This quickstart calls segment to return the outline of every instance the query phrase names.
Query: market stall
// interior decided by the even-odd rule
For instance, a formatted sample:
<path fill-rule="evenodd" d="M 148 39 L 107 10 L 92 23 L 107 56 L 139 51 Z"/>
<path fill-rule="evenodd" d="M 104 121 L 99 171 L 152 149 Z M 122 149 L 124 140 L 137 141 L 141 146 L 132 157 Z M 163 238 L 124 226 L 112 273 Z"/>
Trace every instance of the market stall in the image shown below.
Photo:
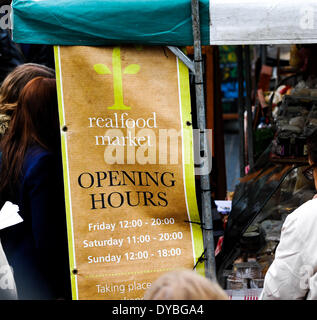
<path fill-rule="evenodd" d="M 279 243 L 282 226 L 287 216 L 304 203 L 314 197 L 315 191 L 314 183 L 304 178 L 303 171 L 308 165 L 306 140 L 316 129 L 316 70 L 314 59 L 315 45 L 292 45 L 282 49 L 286 52 L 287 60 L 278 59 L 278 54 L 273 61 L 268 58 L 259 70 L 258 81 L 253 89 L 251 128 L 249 132 L 254 138 L 254 152 L 252 156 L 255 161 L 253 169 L 249 167 L 250 151 L 249 141 L 245 142 L 246 127 L 243 131 L 243 144 L 247 150 L 247 154 L 242 154 L 243 164 L 242 171 L 249 172 L 241 180 L 237 186 L 232 201 L 232 209 L 228 217 L 222 248 L 216 259 L 218 279 L 231 295 L 242 298 L 246 294 L 252 294 L 258 297 L 261 291 L 265 275 L 274 258 L 276 248 Z M 244 125 L 250 124 L 243 120 Z"/>
<path fill-rule="evenodd" d="M 40 1 L 24 1 L 14 0 L 13 5 L 13 38 L 16 42 L 33 43 L 41 43 L 51 45 L 82 45 L 95 46 L 124 43 L 135 44 L 174 46 L 194 46 L 194 65 L 184 57 L 180 58 L 195 73 L 196 94 L 197 122 L 200 129 L 206 129 L 204 92 L 202 70 L 201 45 L 219 45 L 230 44 L 239 45 L 237 54 L 238 58 L 239 88 L 240 158 L 243 165 L 241 172 L 242 177 L 245 170 L 249 173 L 236 188 L 232 202 L 232 209 L 228 217 L 222 247 L 216 257 L 217 277 L 225 289 L 260 289 L 265 273 L 274 256 L 274 251 L 279 240 L 280 229 L 286 214 L 311 197 L 311 187 L 303 183 L 300 177 L 301 168 L 307 164 L 305 149 L 305 137 L 316 124 L 315 85 L 292 70 L 285 70 L 278 76 L 286 82 L 276 86 L 261 87 L 266 78 L 271 78 L 270 68 L 263 63 L 260 75 L 263 82 L 258 81 L 252 88 L 250 49 L 248 45 L 255 44 L 267 45 L 278 44 L 306 44 L 317 43 L 316 32 L 317 26 L 314 22 L 316 3 L 312 0 L 299 2 L 286 0 L 259 2 L 254 0 L 236 1 L 232 0 L 200 1 L 192 1 L 199 5 L 200 16 L 191 8 L 190 1 L 100 1 L 98 12 L 94 10 L 96 1 L 77 1 L 74 8 L 74 1 L 64 1 L 63 10 L 59 10 L 59 4 L 52 0 Z M 211 213 L 212 209 L 209 177 L 200 178 L 202 196 L 201 201 L 204 230 L 208 276 L 213 277 L 214 270 Z M 270 141 L 264 153 L 256 148 L 267 133 L 265 144 Z M 192 26 L 192 12 L 195 22 L 199 16 L 201 25 Z M 261 133 L 260 140 L 253 132 Z M 245 82 L 246 100 L 243 101 Z M 252 292 L 252 296 L 258 297 L 258 292 Z M 118 14 L 121 18 L 118 25 Z"/>

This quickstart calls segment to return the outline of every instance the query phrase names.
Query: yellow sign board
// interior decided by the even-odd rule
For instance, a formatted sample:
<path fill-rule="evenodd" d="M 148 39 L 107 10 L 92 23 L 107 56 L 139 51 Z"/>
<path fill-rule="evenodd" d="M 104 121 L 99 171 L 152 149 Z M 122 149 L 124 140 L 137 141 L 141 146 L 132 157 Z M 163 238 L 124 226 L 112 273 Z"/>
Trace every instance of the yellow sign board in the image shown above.
<path fill-rule="evenodd" d="M 55 47 L 55 54 L 59 101 L 59 108 L 61 129 L 70 262 L 73 299 L 142 299 L 145 291 L 157 277 L 168 271 L 178 269 L 192 269 L 203 252 L 203 243 L 195 191 L 194 168 L 188 69 L 168 50 L 160 47 L 66 47 Z M 204 272 L 201 263 L 197 268 L 200 273 Z"/>

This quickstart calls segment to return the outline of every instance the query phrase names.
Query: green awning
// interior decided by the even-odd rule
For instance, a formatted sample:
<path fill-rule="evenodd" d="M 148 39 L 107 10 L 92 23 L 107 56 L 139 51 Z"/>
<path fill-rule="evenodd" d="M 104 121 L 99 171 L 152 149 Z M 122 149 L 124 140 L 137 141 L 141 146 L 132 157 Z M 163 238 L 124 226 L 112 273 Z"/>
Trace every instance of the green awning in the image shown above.
<path fill-rule="evenodd" d="M 58 45 L 110 45 L 124 43 L 160 45 L 169 45 L 180 46 L 193 45 L 192 21 L 191 12 L 191 0 L 13 0 L 12 6 L 13 10 L 13 40 L 18 43 L 24 43 Z M 202 44 L 209 45 L 209 0 L 200 0 L 201 36 Z"/>

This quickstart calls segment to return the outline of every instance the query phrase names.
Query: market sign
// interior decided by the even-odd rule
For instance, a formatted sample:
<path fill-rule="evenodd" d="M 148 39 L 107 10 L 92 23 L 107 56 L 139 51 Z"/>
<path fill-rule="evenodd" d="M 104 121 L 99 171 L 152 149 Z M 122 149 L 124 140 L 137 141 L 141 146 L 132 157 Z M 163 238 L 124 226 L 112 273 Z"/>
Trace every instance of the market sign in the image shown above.
<path fill-rule="evenodd" d="M 168 271 L 178 269 L 193 269 L 203 252 L 203 241 L 196 199 L 193 156 L 193 134 L 191 124 L 191 116 L 188 69 L 169 51 L 162 47 L 62 47 L 55 47 L 56 67 L 58 86 L 66 203 L 72 290 L 73 299 L 142 299 L 145 291 L 157 277 Z M 204 265 L 198 264 L 196 268 L 200 273 L 204 273 Z"/>

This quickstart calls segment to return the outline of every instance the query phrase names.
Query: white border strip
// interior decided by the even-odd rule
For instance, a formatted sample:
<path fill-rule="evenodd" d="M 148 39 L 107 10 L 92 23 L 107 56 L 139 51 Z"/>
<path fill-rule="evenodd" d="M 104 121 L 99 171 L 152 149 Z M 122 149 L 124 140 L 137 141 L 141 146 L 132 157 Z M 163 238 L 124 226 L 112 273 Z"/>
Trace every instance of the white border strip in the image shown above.
<path fill-rule="evenodd" d="M 177 65 L 178 85 L 179 100 L 180 116 L 181 123 L 182 137 L 182 162 L 183 176 L 184 190 L 185 200 L 187 212 L 188 219 L 189 221 L 191 220 L 187 201 L 186 179 L 185 170 L 185 164 L 184 160 L 185 156 L 184 151 L 184 133 L 183 128 L 182 109 L 181 92 L 180 83 L 179 64 L 179 60 L 177 56 L 176 58 Z M 193 254 L 194 266 L 196 263 L 195 248 L 194 237 L 191 223 L 189 223 L 191 232 L 191 237 Z"/>

